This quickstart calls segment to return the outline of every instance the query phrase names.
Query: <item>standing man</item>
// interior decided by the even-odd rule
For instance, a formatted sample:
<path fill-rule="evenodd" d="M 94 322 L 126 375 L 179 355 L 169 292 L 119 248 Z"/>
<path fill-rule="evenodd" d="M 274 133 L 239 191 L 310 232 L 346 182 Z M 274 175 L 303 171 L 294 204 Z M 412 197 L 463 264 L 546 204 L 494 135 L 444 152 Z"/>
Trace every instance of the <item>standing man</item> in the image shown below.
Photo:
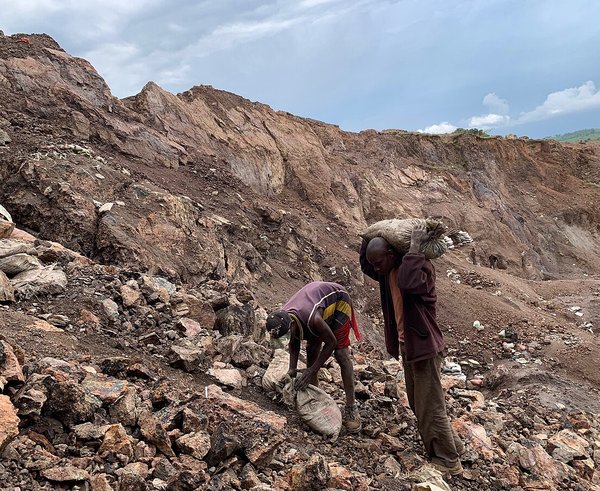
<path fill-rule="evenodd" d="M 302 340 L 306 340 L 307 360 L 307 368 L 296 380 L 294 386 L 297 390 L 302 390 L 310 384 L 318 387 L 318 374 L 321 367 L 333 353 L 340 367 L 346 398 L 346 405 L 344 413 L 344 425 L 349 433 L 358 433 L 361 429 L 361 420 L 355 403 L 354 380 L 354 371 L 349 349 L 350 343 L 350 329 L 354 331 L 357 341 L 360 337 L 350 297 L 346 290 L 339 284 L 330 282 L 313 282 L 306 285 L 287 301 L 282 310 L 271 313 L 267 318 L 266 327 L 272 338 L 279 338 L 290 335 L 290 361 L 288 374 L 293 378 L 297 373 L 297 364 Z"/>
<path fill-rule="evenodd" d="M 363 241 L 360 253 L 361 269 L 366 275 L 379 282 L 382 308 L 384 318 L 386 347 L 389 354 L 397 359 L 401 356 L 405 375 L 407 394 L 410 406 L 416 416 L 419 431 L 427 453 L 435 467 L 444 473 L 457 475 L 463 471 L 459 456 L 464 447 L 452 430 L 445 406 L 445 395 L 441 385 L 440 375 L 444 345 L 443 337 L 436 320 L 435 270 L 431 262 L 420 252 L 421 246 L 429 237 L 425 226 L 416 226 L 412 233 L 409 252 L 402 256 L 384 239 L 379 237 Z"/>

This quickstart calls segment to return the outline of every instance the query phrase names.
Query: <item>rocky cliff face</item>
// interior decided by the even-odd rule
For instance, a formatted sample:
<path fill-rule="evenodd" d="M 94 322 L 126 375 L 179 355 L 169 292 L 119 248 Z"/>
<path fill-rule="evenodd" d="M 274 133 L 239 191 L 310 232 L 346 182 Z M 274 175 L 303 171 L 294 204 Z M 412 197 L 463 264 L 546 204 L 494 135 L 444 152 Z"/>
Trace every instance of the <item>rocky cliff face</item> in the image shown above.
<path fill-rule="evenodd" d="M 0 219 L 0 304 L 0 363 L 0 483 L 23 489 L 89 487 L 94 490 L 183 489 L 408 489 L 417 482 L 447 486 L 440 476 L 425 472 L 424 456 L 406 400 L 401 366 L 381 352 L 381 322 L 375 285 L 364 280 L 357 263 L 358 234 L 367 224 L 383 218 L 432 215 L 474 236 L 474 250 L 454 250 L 436 262 L 439 300 L 438 316 L 450 350 L 444 383 L 454 427 L 466 443 L 465 475 L 450 482 L 456 489 L 547 489 L 598 489 L 600 453 L 599 383 L 600 249 L 600 144 L 562 145 L 554 142 L 459 136 L 424 136 L 395 131 L 347 133 L 334 126 L 293 116 L 206 86 L 173 96 L 151 82 L 136 96 L 119 101 L 88 62 L 68 55 L 49 36 L 0 36 L 0 200 L 18 226 Z M 294 413 L 271 401 L 261 389 L 261 378 L 272 356 L 263 332 L 264 314 L 312 278 L 339 281 L 350 289 L 367 342 L 352 346 L 364 432 L 332 444 L 309 432 Z M 336 364 L 322 371 L 323 387 L 339 402 L 344 400 Z M 498 256 L 502 270 L 486 268 L 489 255 Z M 40 282 L 42 272 L 52 272 L 60 281 Z M 24 264 L 32 269 L 16 273 L 15 266 Z"/>
<path fill-rule="evenodd" d="M 261 234 L 289 249 L 282 239 L 292 233 L 293 250 L 308 247 L 312 262 L 321 246 L 334 255 L 340 237 L 355 250 L 358 232 L 368 223 L 384 217 L 422 215 L 442 216 L 451 225 L 466 229 L 475 237 L 478 259 L 485 260 L 489 254 L 503 255 L 512 274 L 534 278 L 549 278 L 579 273 L 598 267 L 599 149 L 593 145 L 566 146 L 550 141 L 483 139 L 471 136 L 441 137 L 388 132 L 345 133 L 337 127 L 273 111 L 267 106 L 207 87 L 197 87 L 176 96 L 149 82 L 139 95 L 121 101 L 111 96 L 109 89 L 88 62 L 68 55 L 48 37 L 31 35 L 25 43 L 15 37 L 3 38 L 0 50 L 0 94 L 3 102 L 0 125 L 12 140 L 10 147 L 2 150 L 2 199 L 21 223 L 49 238 L 67 238 L 68 245 L 102 261 L 151 267 L 192 282 L 212 267 L 211 274 L 224 274 L 224 255 L 252 256 L 250 260 L 272 266 L 281 253 L 269 254 L 259 238 Z M 205 243 L 213 260 L 197 267 L 175 256 L 203 257 L 199 244 Z M 248 235 L 244 252 L 226 245 L 228 235 Z M 98 217 L 96 202 L 125 202 Z M 83 152 L 61 147 L 72 142 L 91 150 Z M 227 232 L 212 233 L 211 228 L 230 228 Z M 227 220 L 211 219 L 212 211 Z"/>

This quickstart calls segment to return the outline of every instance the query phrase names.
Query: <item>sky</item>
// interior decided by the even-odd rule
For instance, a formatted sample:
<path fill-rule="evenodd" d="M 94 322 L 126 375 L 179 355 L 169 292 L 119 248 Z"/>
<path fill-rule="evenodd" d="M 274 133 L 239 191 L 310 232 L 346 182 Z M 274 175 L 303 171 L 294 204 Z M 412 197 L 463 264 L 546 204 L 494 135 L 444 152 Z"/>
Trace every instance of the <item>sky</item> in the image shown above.
<path fill-rule="evenodd" d="M 479 128 L 494 134 L 513 134 L 540 137 L 600 126 L 600 0 L 116 0 L 0 0 L 0 29 L 7 33 L 47 33 L 69 53 L 89 60 L 107 82 L 115 96 L 124 97 L 138 93 L 149 80 L 176 94 L 197 85 L 210 85 L 291 113 L 327 122 L 349 131 L 395 129 L 441 133 L 461 128 Z"/>

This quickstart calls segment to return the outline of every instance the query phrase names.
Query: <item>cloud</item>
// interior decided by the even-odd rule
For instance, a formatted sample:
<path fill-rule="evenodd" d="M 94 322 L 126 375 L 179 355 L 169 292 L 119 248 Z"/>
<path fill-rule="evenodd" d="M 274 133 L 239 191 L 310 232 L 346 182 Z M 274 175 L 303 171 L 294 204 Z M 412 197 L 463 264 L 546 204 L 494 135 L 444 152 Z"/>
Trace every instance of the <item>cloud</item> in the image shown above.
<path fill-rule="evenodd" d="M 579 87 L 565 89 L 561 91 L 550 93 L 546 98 L 544 102 L 531 111 L 522 113 L 518 119 L 518 123 L 527 123 L 545 120 L 567 114 L 570 114 L 600 108 L 600 90 L 597 90 L 593 81 L 588 81 Z"/>
<path fill-rule="evenodd" d="M 507 101 L 499 97 L 494 93 L 489 93 L 484 97 L 483 101 L 483 105 L 489 109 L 490 113 L 502 115 L 508 114 L 509 110 L 509 105 Z"/>
<path fill-rule="evenodd" d="M 510 118 L 508 115 L 504 115 L 491 113 L 486 115 L 476 116 L 469 118 L 468 123 L 468 128 L 478 128 L 483 130 L 487 130 L 497 128 L 497 127 L 506 125 L 510 122 Z"/>
<path fill-rule="evenodd" d="M 423 129 L 418 129 L 417 132 L 423 133 L 434 134 L 438 134 L 451 133 L 457 129 L 457 127 L 447 122 L 440 122 L 442 123 L 432 125 L 427 127 Z"/>

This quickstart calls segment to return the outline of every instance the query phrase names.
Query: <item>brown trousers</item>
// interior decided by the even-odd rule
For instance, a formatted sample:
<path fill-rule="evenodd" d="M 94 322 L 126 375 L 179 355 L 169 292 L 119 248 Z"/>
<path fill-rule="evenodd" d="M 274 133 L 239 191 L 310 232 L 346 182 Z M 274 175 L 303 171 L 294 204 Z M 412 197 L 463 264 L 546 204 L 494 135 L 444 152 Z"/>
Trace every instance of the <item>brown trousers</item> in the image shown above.
<path fill-rule="evenodd" d="M 417 419 L 419 432 L 428 456 L 433 463 L 451 467 L 459 461 L 459 454 L 463 452 L 464 446 L 451 427 L 445 404 L 445 395 L 441 383 L 440 375 L 441 369 L 442 357 L 439 353 L 435 358 L 411 363 L 407 363 L 403 346 L 401 346 L 401 353 L 405 376 L 406 388 L 409 404 Z"/>

